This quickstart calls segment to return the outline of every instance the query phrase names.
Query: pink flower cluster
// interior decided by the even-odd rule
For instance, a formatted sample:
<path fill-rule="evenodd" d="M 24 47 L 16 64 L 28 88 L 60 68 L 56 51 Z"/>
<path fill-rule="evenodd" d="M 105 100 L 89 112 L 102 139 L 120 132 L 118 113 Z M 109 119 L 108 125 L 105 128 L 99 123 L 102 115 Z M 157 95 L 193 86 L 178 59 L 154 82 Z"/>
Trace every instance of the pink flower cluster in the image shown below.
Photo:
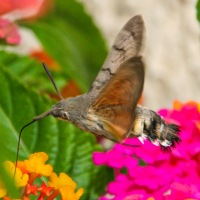
<path fill-rule="evenodd" d="M 93 157 L 94 162 L 97 166 L 103 164 L 113 168 L 115 172 L 115 180 L 108 184 L 106 194 L 99 199 L 102 200 L 108 200 L 112 199 L 117 200 L 191 200 L 200 200 L 200 104 L 193 102 L 189 102 L 185 104 L 181 104 L 177 100 L 174 104 L 174 110 L 161 109 L 158 113 L 165 118 L 168 123 L 173 122 L 180 125 L 181 131 L 180 136 L 183 142 L 169 153 L 164 153 L 150 142 L 146 141 L 144 145 L 138 148 L 133 148 L 117 144 L 116 144 L 112 150 L 105 152 L 94 152 Z M 127 139 L 126 143 L 136 144 L 136 139 Z"/>
<path fill-rule="evenodd" d="M 10 20 L 6 19 L 0 17 L 0 41 L 2 40 L 7 43 L 10 44 L 15 45 L 19 44 L 20 41 L 20 37 L 17 26 L 13 23 Z"/>
<path fill-rule="evenodd" d="M 30 0 L 32 1 L 24 0 L 5 0 L 7 1 L 2 1 L 0 4 L 0 42 L 12 45 L 17 45 L 21 42 L 21 37 L 18 28 L 18 26 L 13 22 L 20 19 L 34 16 L 38 14 L 40 8 L 44 1 L 45 0 Z"/>

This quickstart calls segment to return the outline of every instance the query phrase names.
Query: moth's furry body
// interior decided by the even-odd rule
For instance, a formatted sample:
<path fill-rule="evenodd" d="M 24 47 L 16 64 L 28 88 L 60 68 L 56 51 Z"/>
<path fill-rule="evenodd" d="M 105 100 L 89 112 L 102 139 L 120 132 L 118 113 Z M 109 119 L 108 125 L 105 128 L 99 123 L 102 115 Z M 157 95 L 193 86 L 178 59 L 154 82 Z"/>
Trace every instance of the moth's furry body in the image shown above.
<path fill-rule="evenodd" d="M 171 124 L 167 125 L 163 119 L 158 114 L 151 110 L 137 105 L 137 103 L 142 93 L 144 80 L 144 66 L 141 55 L 141 48 L 143 40 L 144 28 L 144 23 L 141 16 L 135 16 L 127 22 L 118 35 L 104 64 L 91 87 L 88 93 L 76 97 L 64 99 L 59 102 L 49 111 L 35 118 L 34 117 L 34 122 L 48 115 L 51 115 L 60 119 L 68 121 L 74 124 L 82 130 L 101 136 L 105 137 L 113 141 L 121 142 L 128 137 L 137 137 L 142 141 L 147 138 L 154 144 L 167 148 L 174 145 L 180 141 L 178 134 L 179 130 L 177 125 Z M 51 75 L 47 72 L 51 79 L 52 81 Z M 55 88 L 57 89 L 53 82 Z"/>
<path fill-rule="evenodd" d="M 123 141 L 127 137 L 138 137 L 142 143 L 147 139 L 157 146 L 160 144 L 161 147 L 166 148 L 170 146 L 174 147 L 180 140 L 177 134 L 179 130 L 178 126 L 174 124 L 166 124 L 164 120 L 155 112 L 147 108 L 138 105 L 135 110 L 134 113 L 135 118 L 129 133 L 125 135 L 120 138 L 117 138 L 111 134 L 106 129 L 105 124 L 102 118 L 97 115 L 91 110 L 89 109 L 91 104 L 91 98 L 90 94 L 84 94 L 79 96 L 60 101 L 59 103 L 55 105 L 52 109 L 53 110 L 50 115 L 57 117 L 62 120 L 68 121 L 72 123 L 84 131 L 92 133 L 99 136 L 104 137 L 113 141 L 118 142 Z"/>
<path fill-rule="evenodd" d="M 176 134 L 180 131 L 178 126 L 174 124 L 168 124 L 164 121 L 160 115 L 159 115 L 154 111 L 144 107 L 138 106 L 135 110 L 135 121 L 134 121 L 132 130 L 130 133 L 130 135 L 139 137 L 140 140 L 143 144 L 143 142 L 146 138 L 151 141 L 154 145 L 159 146 L 159 145 L 164 148 L 170 147 L 174 147 L 176 144 L 180 142 L 180 137 Z"/>

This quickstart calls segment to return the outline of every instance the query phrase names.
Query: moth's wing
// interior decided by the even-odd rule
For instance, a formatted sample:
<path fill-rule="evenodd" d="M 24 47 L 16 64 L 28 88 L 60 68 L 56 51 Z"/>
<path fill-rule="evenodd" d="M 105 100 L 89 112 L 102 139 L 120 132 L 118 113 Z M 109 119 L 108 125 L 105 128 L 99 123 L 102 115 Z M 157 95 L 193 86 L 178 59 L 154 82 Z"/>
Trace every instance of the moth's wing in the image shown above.
<path fill-rule="evenodd" d="M 96 78 L 92 86 L 89 91 L 91 98 L 95 99 L 98 95 L 99 93 L 112 76 L 115 74 L 121 64 L 126 61 L 132 57 L 140 56 L 143 39 L 144 31 L 144 23 L 142 17 L 138 15 L 132 18 L 126 23 L 117 36 L 115 41 L 106 59 L 102 68 Z"/>
<path fill-rule="evenodd" d="M 141 95 L 143 87 L 144 79 L 144 66 L 141 57 L 134 57 L 121 64 L 115 75 L 114 75 L 102 90 L 93 103 L 90 107 L 89 112 L 96 117 L 103 128 L 106 132 L 111 134 L 112 138 L 119 140 L 123 139 L 130 130 L 132 124 L 134 119 L 134 110 L 137 104 L 138 100 Z"/>

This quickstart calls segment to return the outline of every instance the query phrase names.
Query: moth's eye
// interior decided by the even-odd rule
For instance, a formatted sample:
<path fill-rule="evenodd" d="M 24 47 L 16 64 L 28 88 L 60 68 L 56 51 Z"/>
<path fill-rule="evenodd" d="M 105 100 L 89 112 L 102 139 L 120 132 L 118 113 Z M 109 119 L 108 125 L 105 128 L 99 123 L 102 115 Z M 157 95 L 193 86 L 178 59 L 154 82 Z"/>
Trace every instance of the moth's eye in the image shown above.
<path fill-rule="evenodd" d="M 63 120 L 64 119 L 68 119 L 68 113 L 67 112 L 63 112 L 62 115 Z"/>

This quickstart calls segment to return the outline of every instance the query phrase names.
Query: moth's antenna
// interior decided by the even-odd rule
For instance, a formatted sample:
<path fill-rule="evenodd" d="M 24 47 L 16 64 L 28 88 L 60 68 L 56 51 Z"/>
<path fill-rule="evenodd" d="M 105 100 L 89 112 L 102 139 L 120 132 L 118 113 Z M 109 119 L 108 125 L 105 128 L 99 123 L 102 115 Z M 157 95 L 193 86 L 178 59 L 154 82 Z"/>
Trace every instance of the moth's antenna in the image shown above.
<path fill-rule="evenodd" d="M 44 68 L 46 72 L 54 87 L 61 100 L 63 100 L 64 99 L 57 87 L 52 75 L 51 74 L 46 64 L 44 63 L 42 63 Z"/>

